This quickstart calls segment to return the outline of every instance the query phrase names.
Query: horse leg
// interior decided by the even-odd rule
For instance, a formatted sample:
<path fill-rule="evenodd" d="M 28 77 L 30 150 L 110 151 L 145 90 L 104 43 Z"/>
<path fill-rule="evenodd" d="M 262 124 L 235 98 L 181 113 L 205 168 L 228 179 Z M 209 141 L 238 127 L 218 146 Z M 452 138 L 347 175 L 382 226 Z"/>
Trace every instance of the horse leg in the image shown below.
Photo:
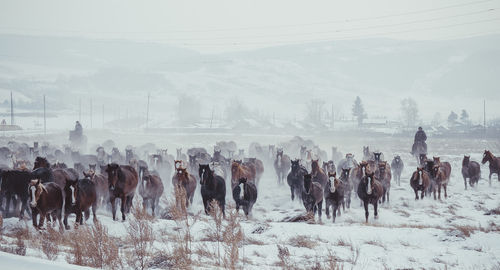
<path fill-rule="evenodd" d="M 110 201 L 112 209 L 112 212 L 113 220 L 116 220 L 116 208 L 115 199 L 117 199 L 113 196 L 110 196 Z"/>
<path fill-rule="evenodd" d="M 87 221 L 89 219 L 90 215 L 90 207 L 84 211 L 85 215 L 85 221 Z M 82 224 L 82 221 L 79 223 Z"/>
<path fill-rule="evenodd" d="M 438 188 L 438 199 L 441 200 L 441 196 L 440 198 L 441 192 L 441 185 L 442 187 L 441 183 L 439 183 Z"/>
<path fill-rule="evenodd" d="M 447 184 L 444 184 L 443 186 L 444 192 L 444 196 L 446 200 L 447 197 Z"/>
<path fill-rule="evenodd" d="M 467 190 L 467 184 L 466 177 L 463 177 L 464 181 L 465 190 Z M 471 184 L 471 186 L 472 186 L 472 185 Z"/>
<path fill-rule="evenodd" d="M 209 210 L 208 208 L 209 206 L 208 201 L 207 199 L 203 199 L 204 208 L 205 210 L 205 214 L 207 215 L 209 214 Z"/>
<path fill-rule="evenodd" d="M 35 228 L 38 228 L 37 220 L 38 210 L 39 209 L 33 208 L 32 209 L 32 223 Z"/>
<path fill-rule="evenodd" d="M 368 223 L 369 212 L 368 211 L 368 203 L 367 199 L 364 199 L 363 202 L 365 211 L 365 215 L 366 223 Z"/>
<path fill-rule="evenodd" d="M 374 204 L 374 216 L 375 214 L 374 218 L 377 219 L 378 219 L 378 204 L 376 201 Z"/>
<path fill-rule="evenodd" d="M 339 212 L 339 206 L 338 202 L 334 202 L 333 205 L 333 215 L 332 213 L 333 218 L 333 222 L 334 224 L 336 219 L 337 213 L 338 210 Z M 340 214 L 339 215 L 340 217 Z"/>
<path fill-rule="evenodd" d="M 418 197 L 418 189 L 414 189 L 415 196 L 415 200 L 416 200 L 420 199 Z M 422 193 L 423 195 L 423 191 L 422 189 Z"/>
<path fill-rule="evenodd" d="M 294 192 L 295 194 L 294 187 L 292 184 L 290 187 L 291 192 L 291 196 L 292 202 L 294 199 L 294 194 L 295 196 Z"/>
<path fill-rule="evenodd" d="M 45 217 L 47 214 L 42 212 L 39 212 L 40 219 L 38 225 L 39 228 L 41 229 L 44 225 Z"/>
<path fill-rule="evenodd" d="M 329 209 L 331 205 L 331 203 L 329 199 L 326 199 L 325 202 L 325 212 L 328 220 L 330 218 L 330 214 Z"/>
<path fill-rule="evenodd" d="M 322 208 L 323 200 L 321 200 L 318 204 L 318 212 L 319 220 L 321 223 L 322 213 Z"/>
<path fill-rule="evenodd" d="M 386 191 L 387 195 L 387 203 L 389 204 L 390 189 L 390 185 L 387 189 L 387 193 Z"/>
<path fill-rule="evenodd" d="M 151 198 L 150 200 L 151 202 L 152 214 L 153 218 L 155 215 L 154 210 L 155 212 L 155 204 L 156 198 Z"/>
<path fill-rule="evenodd" d="M 11 194 L 7 193 L 6 200 L 5 216 L 5 218 L 8 218 L 9 216 L 10 205 L 12 197 Z"/>
<path fill-rule="evenodd" d="M 24 216 L 24 212 L 27 207 L 27 198 L 21 198 L 22 203 L 21 206 L 20 216 L 19 219 L 22 220 Z"/>
<path fill-rule="evenodd" d="M 125 217 L 127 201 L 127 196 L 123 195 L 121 197 L 121 208 L 120 208 L 122 215 L 122 221 L 125 221 Z"/>

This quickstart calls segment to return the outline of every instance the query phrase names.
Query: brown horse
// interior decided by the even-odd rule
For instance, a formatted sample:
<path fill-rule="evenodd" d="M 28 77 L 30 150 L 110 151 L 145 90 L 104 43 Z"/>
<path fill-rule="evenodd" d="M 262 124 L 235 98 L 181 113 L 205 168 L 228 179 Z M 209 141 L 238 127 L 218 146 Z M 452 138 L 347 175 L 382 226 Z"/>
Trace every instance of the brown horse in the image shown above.
<path fill-rule="evenodd" d="M 421 199 L 425 198 L 424 197 L 425 192 L 427 191 L 430 184 L 430 181 L 428 173 L 421 167 L 417 167 L 417 170 L 413 173 L 411 178 L 410 181 L 410 185 L 413 189 L 415 193 L 415 200 L 418 200 L 418 192 L 420 189 L 421 193 Z"/>
<path fill-rule="evenodd" d="M 186 206 L 188 206 L 192 204 L 195 191 L 197 184 L 196 178 L 188 172 L 186 168 L 180 167 L 176 169 L 176 173 L 172 178 L 172 184 L 176 192 L 180 189 L 183 188 L 186 193 Z M 180 202 L 177 202 L 178 206 Z M 177 195 L 176 198 L 178 197 Z"/>
<path fill-rule="evenodd" d="M 104 173 L 97 174 L 93 171 L 89 171 L 88 173 L 84 172 L 84 176 L 90 179 L 94 184 L 96 188 L 97 202 L 98 206 L 102 206 L 106 205 L 109 200 L 109 187 L 107 174 L 104 170 Z"/>
<path fill-rule="evenodd" d="M 233 190 L 235 186 L 239 185 L 239 179 L 244 178 L 246 178 L 248 182 L 253 182 L 255 185 L 255 176 L 256 172 L 254 166 L 248 166 L 239 161 L 236 160 L 232 162 L 231 167 L 231 190 Z"/>
<path fill-rule="evenodd" d="M 78 224 L 83 225 L 83 213 L 85 213 L 85 220 L 88 220 L 90 213 L 90 207 L 92 207 L 93 219 L 94 223 L 98 222 L 97 221 L 96 213 L 97 207 L 97 197 L 95 184 L 89 178 L 86 178 L 75 181 L 71 180 L 67 182 L 66 191 L 65 207 L 64 224 L 66 229 L 69 230 L 67 219 L 70 213 L 75 213 L 76 217 L 75 228 L 77 228 Z"/>
<path fill-rule="evenodd" d="M 440 157 L 433 157 L 434 164 L 437 165 L 438 165 L 444 169 L 445 177 L 446 177 L 448 181 L 451 175 L 451 164 L 448 162 L 442 162 L 440 161 Z"/>
<path fill-rule="evenodd" d="M 254 158 L 248 158 L 243 162 L 243 166 L 244 165 L 251 168 L 255 171 L 255 183 L 257 187 L 258 185 L 258 183 L 264 171 L 264 168 L 263 163 L 260 159 Z"/>
<path fill-rule="evenodd" d="M 324 189 L 324 193 L 325 207 L 327 218 L 330 218 L 330 214 L 329 212 L 330 206 L 332 206 L 333 222 L 335 222 L 336 216 L 341 214 L 340 208 L 341 204 L 345 212 L 344 195 L 345 189 L 348 184 L 343 182 L 336 177 L 336 172 L 328 172 L 328 180 L 326 188 Z"/>
<path fill-rule="evenodd" d="M 125 213 L 129 212 L 132 205 L 132 202 L 138 182 L 138 175 L 134 168 L 130 166 L 126 165 L 120 165 L 113 163 L 108 165 L 106 171 L 108 174 L 109 196 L 112 207 L 113 220 L 116 220 L 116 207 L 115 202 L 116 198 L 121 198 L 121 206 L 122 220 L 125 221 Z"/>
<path fill-rule="evenodd" d="M 155 208 L 158 204 L 160 198 L 164 191 L 164 187 L 160 177 L 156 175 L 150 174 L 148 170 L 146 170 L 143 175 L 141 180 L 141 184 L 139 187 L 139 193 L 143 199 L 143 206 L 145 210 L 149 201 L 151 205 L 152 211 L 152 215 L 155 216 Z"/>
<path fill-rule="evenodd" d="M 39 179 L 35 179 L 30 182 L 28 190 L 29 192 L 30 204 L 32 212 L 32 221 L 35 228 L 41 229 L 44 223 L 45 217 L 50 214 L 52 217 L 53 221 L 58 220 L 60 230 L 64 229 L 63 228 L 62 219 L 62 211 L 63 203 L 62 190 L 58 185 L 54 183 L 50 183 L 42 184 Z M 40 219 L 37 223 L 37 217 L 40 213 Z M 55 222 L 53 222 L 52 226 L 55 226 Z"/>
<path fill-rule="evenodd" d="M 441 199 L 440 194 L 441 196 L 441 187 L 443 187 L 444 191 L 444 197 L 447 198 L 447 185 L 449 181 L 449 175 L 447 176 L 446 168 L 443 166 L 438 165 L 434 165 L 433 169 L 433 173 L 434 189 L 433 188 L 434 199 L 436 199 L 436 190 L 438 190 L 438 199 Z"/>
<path fill-rule="evenodd" d="M 481 163 L 484 164 L 487 162 L 489 162 L 489 167 L 490 171 L 489 176 L 489 184 L 491 187 L 491 178 L 493 174 L 497 174 L 497 177 L 500 182 L 500 159 L 499 157 L 495 157 L 489 150 L 485 150 L 484 155 L 483 153 L 483 158 Z"/>
<path fill-rule="evenodd" d="M 366 161 L 362 161 L 359 165 L 351 170 L 351 173 L 349 177 L 349 181 L 350 181 L 352 185 L 354 190 L 356 190 L 361 180 L 370 170 Z"/>
<path fill-rule="evenodd" d="M 320 169 L 319 163 L 319 159 L 315 159 L 317 160 L 312 160 L 311 165 L 311 171 L 312 179 L 315 183 L 316 182 L 320 183 L 322 188 L 325 189 L 326 185 L 327 185 L 328 177 L 321 167 Z"/>
<path fill-rule="evenodd" d="M 383 189 L 382 203 L 385 203 L 387 197 L 387 202 L 389 202 L 389 198 L 391 183 L 392 176 L 390 167 L 385 160 L 384 162 L 379 162 L 378 167 L 378 169 L 375 174 L 377 179 L 381 182 Z"/>

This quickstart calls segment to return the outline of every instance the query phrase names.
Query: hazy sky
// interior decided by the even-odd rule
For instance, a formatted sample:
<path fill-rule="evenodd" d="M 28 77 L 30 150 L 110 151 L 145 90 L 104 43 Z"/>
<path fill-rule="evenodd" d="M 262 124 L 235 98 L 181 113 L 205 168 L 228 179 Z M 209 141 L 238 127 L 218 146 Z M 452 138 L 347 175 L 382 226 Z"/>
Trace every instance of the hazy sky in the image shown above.
<path fill-rule="evenodd" d="M 496 32 L 500 32 L 500 0 L 460 0 L 388 0 L 368 1 L 354 0 L 302 1 L 280 0 L 253 0 L 249 1 L 227 0 L 193 1 L 189 0 L 113 1 L 92 0 L 80 1 L 56 0 L 16 0 L 12 1 L 0 0 L 0 33 L 9 33 L 127 39 L 168 43 L 173 45 L 193 48 L 203 52 L 211 52 L 244 49 L 281 44 L 340 39 L 376 37 L 389 37 L 407 39 L 442 39 Z"/>

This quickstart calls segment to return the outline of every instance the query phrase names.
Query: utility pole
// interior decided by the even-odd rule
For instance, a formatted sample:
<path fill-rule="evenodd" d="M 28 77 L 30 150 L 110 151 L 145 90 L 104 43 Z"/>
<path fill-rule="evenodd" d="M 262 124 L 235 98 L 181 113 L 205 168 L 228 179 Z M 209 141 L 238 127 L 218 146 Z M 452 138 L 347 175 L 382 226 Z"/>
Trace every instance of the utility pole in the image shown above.
<path fill-rule="evenodd" d="M 90 128 L 94 127 L 93 126 L 92 117 L 92 97 L 90 100 Z"/>
<path fill-rule="evenodd" d="M 104 103 L 102 106 L 102 128 L 104 128 Z"/>
<path fill-rule="evenodd" d="M 81 97 L 79 100 L 79 110 L 78 121 L 81 122 Z"/>
<path fill-rule="evenodd" d="M 150 99 L 150 93 L 148 93 L 147 106 L 146 121 L 146 128 L 148 128 L 149 116 Z"/>
<path fill-rule="evenodd" d="M 212 127 L 212 126 L 214 115 L 214 107 L 213 107 L 211 115 L 210 126 L 210 130 Z"/>
<path fill-rule="evenodd" d="M 13 103 L 13 98 L 12 91 L 10 92 L 11 100 L 11 125 L 14 125 L 14 118 Z"/>
<path fill-rule="evenodd" d="M 44 135 L 46 135 L 46 99 L 44 94 L 43 97 L 43 108 L 44 124 Z"/>

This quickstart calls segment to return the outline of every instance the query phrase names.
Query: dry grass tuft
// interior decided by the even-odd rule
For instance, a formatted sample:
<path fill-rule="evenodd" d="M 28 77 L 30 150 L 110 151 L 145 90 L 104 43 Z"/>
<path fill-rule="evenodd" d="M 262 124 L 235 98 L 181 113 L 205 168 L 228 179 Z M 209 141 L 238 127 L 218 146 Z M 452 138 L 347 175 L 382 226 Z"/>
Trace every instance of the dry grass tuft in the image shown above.
<path fill-rule="evenodd" d="M 344 239 L 345 238 L 339 238 L 335 244 L 337 246 L 352 247 L 352 241 Z"/>
<path fill-rule="evenodd" d="M 277 245 L 279 262 L 276 263 L 276 265 L 281 267 L 282 269 L 291 270 L 297 269 L 291 260 L 291 256 L 289 250 L 286 246 Z"/>
<path fill-rule="evenodd" d="M 62 238 L 62 234 L 60 232 L 53 229 L 52 226 L 47 226 L 47 231 L 43 233 L 42 232 L 41 243 L 41 247 L 42 251 L 49 260 L 54 260 L 57 258 L 60 251 L 59 245 L 60 243 L 60 239 Z"/>
<path fill-rule="evenodd" d="M 310 236 L 300 235 L 299 235 L 289 239 L 288 244 L 295 247 L 303 248 L 303 247 L 307 248 L 312 249 L 317 246 L 317 243 L 316 242 L 312 240 Z"/>
<path fill-rule="evenodd" d="M 377 239 L 374 239 L 366 241 L 363 243 L 375 246 L 378 246 L 384 249 L 385 250 L 387 250 L 387 247 L 383 244 L 381 240 Z"/>

